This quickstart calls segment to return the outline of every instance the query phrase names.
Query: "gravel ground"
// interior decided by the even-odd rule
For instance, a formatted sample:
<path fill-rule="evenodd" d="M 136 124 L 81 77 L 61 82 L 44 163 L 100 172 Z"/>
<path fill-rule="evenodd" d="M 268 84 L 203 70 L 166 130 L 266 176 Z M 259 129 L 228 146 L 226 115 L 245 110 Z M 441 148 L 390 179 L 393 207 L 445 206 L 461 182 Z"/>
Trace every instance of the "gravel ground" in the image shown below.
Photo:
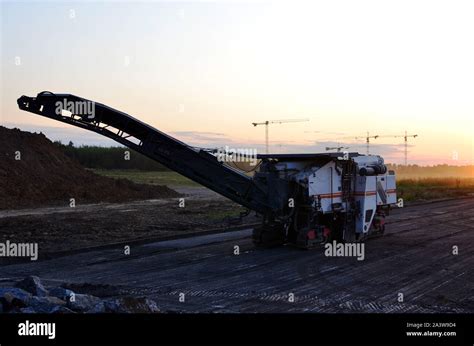
<path fill-rule="evenodd" d="M 188 193 L 184 207 L 179 207 L 179 198 L 139 201 L 114 204 L 107 203 L 97 204 L 78 205 L 74 208 L 66 207 L 59 207 L 0 211 L 0 242 L 34 242 L 38 244 L 41 253 L 64 251 L 107 244 L 117 242 L 137 240 L 147 238 L 164 238 L 228 227 L 257 222 L 254 212 L 238 223 L 239 215 L 244 209 L 231 201 L 218 196 L 213 196 L 211 191 L 197 191 L 208 189 L 200 188 L 179 192 Z"/>

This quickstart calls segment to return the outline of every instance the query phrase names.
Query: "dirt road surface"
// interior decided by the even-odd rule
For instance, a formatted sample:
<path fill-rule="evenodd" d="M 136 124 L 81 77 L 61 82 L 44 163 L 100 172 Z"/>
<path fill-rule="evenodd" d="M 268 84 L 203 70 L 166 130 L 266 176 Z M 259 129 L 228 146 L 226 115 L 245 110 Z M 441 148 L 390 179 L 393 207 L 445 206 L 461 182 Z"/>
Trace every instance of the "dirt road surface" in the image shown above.
<path fill-rule="evenodd" d="M 244 208 L 229 200 L 219 196 L 204 188 L 189 189 L 183 189 L 184 207 L 180 207 L 180 198 L 146 200 L 123 203 L 79 204 L 72 208 L 68 206 L 31 209 L 9 210 L 0 210 L 0 244 L 7 241 L 19 243 L 26 242 L 37 242 L 40 249 L 40 256 L 48 256 L 53 253 L 89 247 L 95 247 L 118 242 L 168 238 L 203 232 L 213 229 L 223 229 L 238 225 L 252 224 L 261 220 L 252 213 L 244 218 L 239 219 L 239 212 L 245 212 Z M 6 260 L 0 257 L 0 267 Z"/>
<path fill-rule="evenodd" d="M 116 285 L 121 293 L 153 298 L 163 311 L 198 312 L 474 312 L 474 198 L 468 198 L 420 205 L 397 209 L 390 216 L 384 237 L 369 240 L 365 245 L 365 259 L 360 261 L 352 257 L 326 257 L 323 247 L 307 251 L 289 247 L 269 249 L 255 249 L 251 242 L 249 229 L 235 232 L 164 241 L 132 246 L 130 255 L 124 255 L 123 247 L 81 253 L 42 261 L 1 266 L 0 271 L 1 285 L 9 285 L 28 275 L 38 275 L 48 284 L 54 285 L 63 282 Z M 235 246 L 239 246 L 240 254 L 235 256 Z"/>

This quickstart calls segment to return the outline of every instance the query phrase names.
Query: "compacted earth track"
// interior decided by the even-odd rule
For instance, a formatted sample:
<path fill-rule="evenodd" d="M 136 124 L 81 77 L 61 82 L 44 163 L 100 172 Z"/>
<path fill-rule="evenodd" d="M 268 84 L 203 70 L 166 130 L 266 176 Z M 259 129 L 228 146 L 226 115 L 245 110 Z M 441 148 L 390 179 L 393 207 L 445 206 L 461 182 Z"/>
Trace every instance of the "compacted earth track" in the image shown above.
<path fill-rule="evenodd" d="M 385 235 L 365 242 L 365 259 L 359 260 L 355 257 L 327 257 L 323 246 L 307 251 L 288 246 L 269 249 L 256 249 L 251 242 L 251 229 L 135 245 L 131 245 L 130 254 L 124 254 L 124 245 L 60 256 L 46 260 L 5 265 L 0 266 L 1 286 L 8 286 L 29 275 L 38 275 L 46 284 L 73 283 L 106 284 L 118 287 L 120 294 L 148 297 L 156 301 L 162 311 L 197 312 L 474 312 L 474 198 L 461 199 L 420 204 L 394 210 L 388 219 Z"/>

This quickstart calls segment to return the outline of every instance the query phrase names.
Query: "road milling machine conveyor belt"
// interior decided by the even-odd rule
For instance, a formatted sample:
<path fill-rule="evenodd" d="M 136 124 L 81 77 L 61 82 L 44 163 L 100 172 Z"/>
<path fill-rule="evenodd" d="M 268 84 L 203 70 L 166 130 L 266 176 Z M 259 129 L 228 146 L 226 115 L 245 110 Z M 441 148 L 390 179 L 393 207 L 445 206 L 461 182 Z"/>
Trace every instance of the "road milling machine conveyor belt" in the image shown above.
<path fill-rule="evenodd" d="M 333 240 L 342 241 L 360 241 L 373 233 L 383 233 L 385 216 L 390 206 L 396 203 L 395 175 L 387 170 L 380 156 L 341 152 L 333 153 L 256 155 L 259 160 L 258 169 L 252 177 L 228 165 L 212 151 L 188 145 L 127 114 L 102 104 L 69 94 L 56 94 L 49 92 L 41 92 L 35 97 L 21 96 L 17 101 L 20 109 L 101 134 L 158 162 L 170 169 L 261 215 L 262 225 L 254 229 L 253 236 L 254 243 L 259 246 L 269 246 L 291 243 L 307 249 L 319 243 Z"/>

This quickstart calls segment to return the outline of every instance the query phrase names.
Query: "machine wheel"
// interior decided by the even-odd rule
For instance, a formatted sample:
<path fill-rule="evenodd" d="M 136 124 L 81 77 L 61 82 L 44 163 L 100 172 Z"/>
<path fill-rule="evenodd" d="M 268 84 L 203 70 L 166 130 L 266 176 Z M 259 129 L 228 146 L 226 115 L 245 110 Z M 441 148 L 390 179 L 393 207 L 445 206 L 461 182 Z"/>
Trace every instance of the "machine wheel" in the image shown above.
<path fill-rule="evenodd" d="M 383 213 L 377 213 L 373 221 L 372 226 L 373 231 L 372 231 L 374 235 L 383 235 L 385 231 L 385 214 Z"/>

